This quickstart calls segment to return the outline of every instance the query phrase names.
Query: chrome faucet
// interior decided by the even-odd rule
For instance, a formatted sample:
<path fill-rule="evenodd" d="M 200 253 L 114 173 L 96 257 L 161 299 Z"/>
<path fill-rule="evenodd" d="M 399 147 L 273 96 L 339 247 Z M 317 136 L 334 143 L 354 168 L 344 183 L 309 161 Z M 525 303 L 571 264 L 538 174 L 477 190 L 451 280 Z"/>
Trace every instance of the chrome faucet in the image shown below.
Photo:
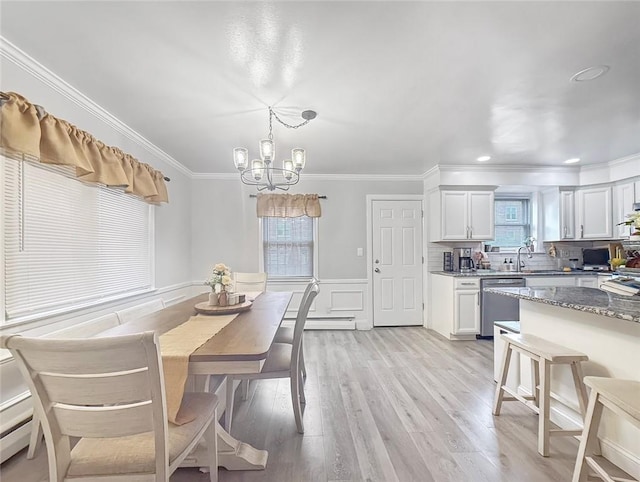
<path fill-rule="evenodd" d="M 524 261 L 521 261 L 521 250 L 526 248 L 527 252 L 527 256 L 528 258 L 532 258 L 532 254 L 529 246 L 522 246 L 524 247 L 519 247 L 517 251 L 516 270 L 517 272 L 521 272 L 523 267 L 525 266 L 525 265 Z"/>

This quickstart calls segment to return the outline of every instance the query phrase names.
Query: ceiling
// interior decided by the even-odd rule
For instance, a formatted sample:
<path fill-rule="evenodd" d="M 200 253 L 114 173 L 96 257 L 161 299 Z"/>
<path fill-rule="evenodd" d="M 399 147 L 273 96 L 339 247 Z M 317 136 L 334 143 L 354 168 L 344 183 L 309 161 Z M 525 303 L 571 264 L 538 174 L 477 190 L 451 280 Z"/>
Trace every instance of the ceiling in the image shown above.
<path fill-rule="evenodd" d="M 640 2 L 454 2 L 208 2 L 166 1 L 150 2 L 82 1 L 15 2 L 2 0 L 0 34 L 196 173 L 233 173 L 232 148 L 244 145 L 255 158 L 259 139 L 267 137 L 269 104 L 287 123 L 298 124 L 302 110 L 315 109 L 319 117 L 296 131 L 274 123 L 276 159 L 282 159 L 293 146 L 307 149 L 307 172 L 318 174 L 349 174 L 420 175 L 436 165 L 471 165 L 483 154 L 493 158 L 485 164 L 562 166 L 565 159 L 579 157 L 582 165 L 602 163 L 640 152 Z M 610 65 L 609 73 L 591 82 L 571 82 L 571 76 L 589 66 Z M 3 90 L 20 91 L 20 86 L 3 85 Z"/>

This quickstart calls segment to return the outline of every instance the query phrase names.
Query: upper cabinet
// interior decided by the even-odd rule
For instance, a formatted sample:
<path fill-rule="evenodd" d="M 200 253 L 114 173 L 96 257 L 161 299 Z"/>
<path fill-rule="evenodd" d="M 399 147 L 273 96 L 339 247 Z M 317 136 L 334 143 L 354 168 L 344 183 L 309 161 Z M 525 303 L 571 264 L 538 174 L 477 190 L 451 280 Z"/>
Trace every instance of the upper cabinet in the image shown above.
<path fill-rule="evenodd" d="M 609 239 L 613 237 L 612 198 L 612 189 L 609 185 L 603 187 L 583 188 L 576 190 L 577 200 L 577 208 L 576 239 Z"/>
<path fill-rule="evenodd" d="M 575 194 L 573 190 L 560 189 L 556 187 L 541 192 L 543 209 L 543 240 L 555 241 L 575 238 Z"/>
<path fill-rule="evenodd" d="M 430 241 L 490 240 L 494 238 L 494 191 L 463 191 L 443 190 L 431 192 L 429 196 L 429 211 L 430 215 L 429 234 Z"/>
<path fill-rule="evenodd" d="M 627 182 L 627 183 L 615 185 L 613 188 L 613 212 L 614 236 L 620 238 L 628 237 L 631 233 L 631 229 L 630 226 L 618 224 L 626 220 L 626 215 L 631 213 L 633 210 L 633 205 L 638 195 L 633 182 Z"/>

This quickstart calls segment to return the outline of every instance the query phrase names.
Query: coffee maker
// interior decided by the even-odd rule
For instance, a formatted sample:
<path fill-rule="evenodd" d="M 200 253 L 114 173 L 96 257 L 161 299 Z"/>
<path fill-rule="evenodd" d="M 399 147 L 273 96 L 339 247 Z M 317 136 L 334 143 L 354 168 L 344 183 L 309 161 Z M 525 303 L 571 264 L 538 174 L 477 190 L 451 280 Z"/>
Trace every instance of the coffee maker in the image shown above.
<path fill-rule="evenodd" d="M 472 248 L 454 248 L 453 253 L 454 261 L 453 265 L 456 270 L 462 273 L 467 273 L 473 271 L 474 266 L 472 258 Z"/>

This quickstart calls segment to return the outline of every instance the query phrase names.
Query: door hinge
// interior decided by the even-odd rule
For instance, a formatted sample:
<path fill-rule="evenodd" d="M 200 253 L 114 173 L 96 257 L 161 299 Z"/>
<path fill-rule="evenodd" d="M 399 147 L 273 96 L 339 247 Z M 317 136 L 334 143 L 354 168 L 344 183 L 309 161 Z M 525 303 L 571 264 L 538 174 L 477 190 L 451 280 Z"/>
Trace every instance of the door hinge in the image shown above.
<path fill-rule="evenodd" d="M 421 217 L 424 218 L 424 212 L 422 209 L 421 213 Z"/>
<path fill-rule="evenodd" d="M 424 264 L 425 260 L 423 255 L 422 258 L 422 264 Z"/>
<path fill-rule="evenodd" d="M 425 305 L 423 301 L 422 306 L 423 311 L 425 309 Z"/>

